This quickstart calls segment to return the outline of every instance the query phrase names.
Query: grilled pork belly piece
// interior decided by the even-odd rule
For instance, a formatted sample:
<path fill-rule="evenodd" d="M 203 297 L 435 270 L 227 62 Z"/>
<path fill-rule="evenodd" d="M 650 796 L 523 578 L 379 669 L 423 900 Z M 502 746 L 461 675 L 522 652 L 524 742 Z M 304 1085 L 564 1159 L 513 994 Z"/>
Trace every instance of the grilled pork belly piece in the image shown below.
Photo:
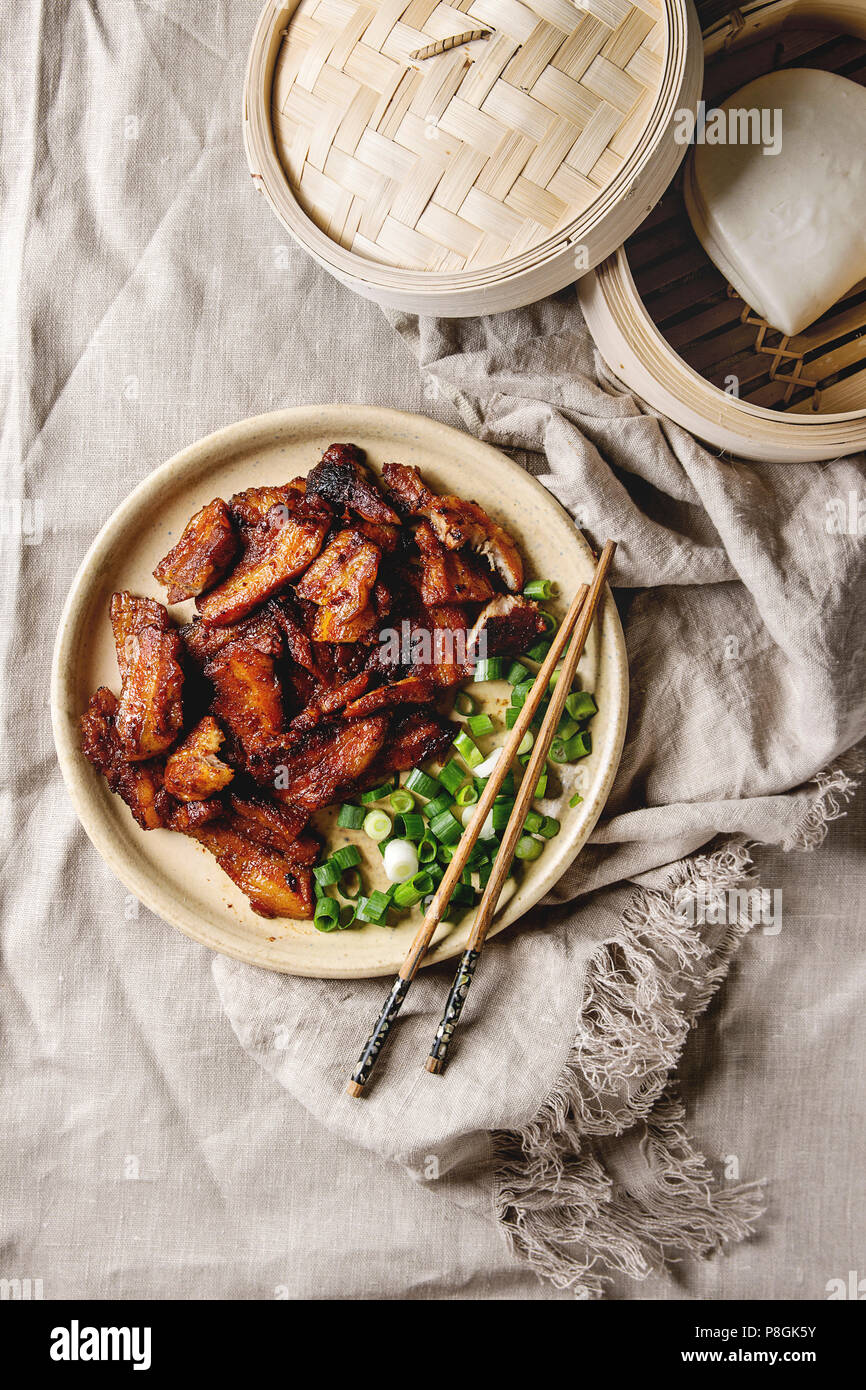
<path fill-rule="evenodd" d="M 206 715 L 195 727 L 183 742 L 168 758 L 165 765 L 164 782 L 167 791 L 178 800 L 189 803 L 204 802 L 224 789 L 234 777 L 234 770 L 221 760 L 218 755 L 226 738 L 217 722 L 212 716 Z"/>
<path fill-rule="evenodd" d="M 547 631 L 545 620 L 537 604 L 522 595 L 498 595 L 479 614 L 467 640 L 467 650 L 472 660 L 496 656 L 517 656 L 524 652 Z"/>
<path fill-rule="evenodd" d="M 384 716 L 372 716 L 336 725 L 323 725 L 311 731 L 298 745 L 286 748 L 276 767 L 275 790 L 279 798 L 310 813 L 338 800 L 343 788 L 352 788 L 364 774 L 383 747 L 389 722 Z"/>
<path fill-rule="evenodd" d="M 95 768 L 105 777 L 111 791 L 121 796 L 143 830 L 166 826 L 173 802 L 163 787 L 162 765 L 159 761 L 130 763 L 125 758 L 114 724 L 119 701 L 109 689 L 101 686 L 91 697 L 86 711 L 80 721 L 82 751 Z"/>
<path fill-rule="evenodd" d="M 225 808 L 221 799 L 215 797 L 211 799 L 185 802 L 175 805 L 168 816 L 167 827 L 174 832 L 185 833 L 219 819 L 225 815 Z"/>
<path fill-rule="evenodd" d="M 109 611 L 121 681 L 125 680 L 130 668 L 137 658 L 138 650 L 137 638 L 146 627 L 154 627 L 161 631 L 167 631 L 172 627 L 166 608 L 157 601 L 136 596 L 127 591 L 117 591 L 111 597 Z"/>
<path fill-rule="evenodd" d="M 182 645 L 164 607 L 152 600 L 139 599 L 124 590 L 112 595 L 110 613 L 122 684 L 114 726 L 126 761 L 145 761 L 167 751 L 176 740 L 183 723 L 183 673 L 180 663 Z"/>
<path fill-rule="evenodd" d="M 249 840 L 283 855 L 295 866 L 308 866 L 315 862 L 321 848 L 321 841 L 311 833 L 303 834 L 309 818 L 307 812 L 288 804 L 276 803 L 262 796 L 240 796 L 232 793 L 230 797 L 231 823 L 238 832 Z"/>
<path fill-rule="evenodd" d="M 228 506 L 222 498 L 216 498 L 195 514 L 187 524 L 179 540 L 157 565 L 153 572 L 155 578 L 167 588 L 167 601 L 173 604 L 199 595 L 211 588 L 222 578 L 234 559 L 239 542 Z"/>
<path fill-rule="evenodd" d="M 377 546 L 353 529 L 345 529 L 336 533 L 318 557 L 308 568 L 296 586 L 296 593 L 299 598 L 333 610 L 344 622 L 353 618 L 365 610 L 378 573 L 382 553 Z"/>
<path fill-rule="evenodd" d="M 491 519 L 479 504 L 450 495 L 438 496 L 427 488 L 416 468 L 390 462 L 382 469 L 386 484 L 396 500 L 409 515 L 425 517 L 429 522 L 438 540 L 449 550 L 459 550 L 465 546 L 482 555 L 499 575 L 508 589 L 513 592 L 522 590 L 524 579 L 523 563 L 518 548 L 509 533 Z"/>
<path fill-rule="evenodd" d="M 422 558 L 420 594 L 423 603 L 427 605 L 446 603 L 483 603 L 492 598 L 494 591 L 489 579 L 469 558 L 448 549 L 442 545 L 427 522 L 422 522 L 415 530 L 416 542 Z"/>
<path fill-rule="evenodd" d="M 330 522 L 319 509 L 300 498 L 288 503 L 272 506 L 258 525 L 247 530 L 248 543 L 243 555 L 226 580 L 197 603 L 203 621 L 216 627 L 236 623 L 302 573 L 320 552 Z"/>
<path fill-rule="evenodd" d="M 432 686 L 428 681 L 414 674 L 391 684 L 382 685 L 361 695 L 345 706 L 345 718 L 357 718 L 405 704 L 411 705 L 429 703 L 432 697 Z"/>
<path fill-rule="evenodd" d="M 307 494 L 323 497 L 338 510 L 354 512 L 368 522 L 400 525 L 400 517 L 387 502 L 379 490 L 366 466 L 363 451 L 353 444 L 333 444 L 327 449 L 319 463 L 307 476 Z"/>
<path fill-rule="evenodd" d="M 205 666 L 204 673 L 214 686 L 213 714 L 230 731 L 243 756 L 247 769 L 255 776 L 267 776 L 261 760 L 285 729 L 286 722 L 281 683 L 277 674 L 276 663 L 282 652 L 282 640 L 268 630 L 227 643 Z"/>
<path fill-rule="evenodd" d="M 366 691 L 371 679 L 371 672 L 362 671 L 340 686 L 320 689 L 300 713 L 291 720 L 290 726 L 291 730 L 305 730 L 315 727 L 327 717 L 343 709 Z"/>
<path fill-rule="evenodd" d="M 299 478 L 283 485 L 260 487 L 254 487 L 233 495 L 228 504 L 229 512 L 241 526 L 251 527 L 261 524 L 273 506 L 284 506 L 287 514 L 292 503 L 305 495 L 306 487 L 304 479 Z"/>
<path fill-rule="evenodd" d="M 406 771 L 428 760 L 441 758 L 452 745 L 456 726 L 430 706 L 417 708 L 397 715 L 388 729 L 385 747 L 360 784 L 361 789 L 376 786 L 391 773 Z"/>
<path fill-rule="evenodd" d="M 307 868 L 294 865 L 283 855 L 247 840 L 232 824 L 220 821 L 187 830 L 188 835 L 209 850 L 215 857 L 219 866 L 246 895 L 254 912 L 266 919 L 278 917 L 304 919 L 313 916 L 314 902 L 312 872 Z"/>

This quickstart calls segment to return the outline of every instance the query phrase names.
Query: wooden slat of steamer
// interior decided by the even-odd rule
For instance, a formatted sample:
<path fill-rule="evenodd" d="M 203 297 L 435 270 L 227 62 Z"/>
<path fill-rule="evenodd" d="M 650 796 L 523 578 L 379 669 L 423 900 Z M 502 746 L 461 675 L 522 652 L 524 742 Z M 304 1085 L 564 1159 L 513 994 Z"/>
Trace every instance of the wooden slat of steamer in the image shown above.
<path fill-rule="evenodd" d="M 611 184 L 641 135 L 660 87 L 666 27 L 660 9 L 647 0 L 591 0 L 579 6 L 571 0 L 409 0 L 303 0 L 288 22 L 274 73 L 274 135 L 293 189 L 310 216 L 338 242 L 381 263 L 421 270 L 482 269 L 526 252 L 565 228 Z M 492 28 L 490 40 L 474 41 L 420 61 L 409 57 L 415 50 L 474 28 Z M 370 169 L 369 191 L 363 187 L 363 169 Z"/>

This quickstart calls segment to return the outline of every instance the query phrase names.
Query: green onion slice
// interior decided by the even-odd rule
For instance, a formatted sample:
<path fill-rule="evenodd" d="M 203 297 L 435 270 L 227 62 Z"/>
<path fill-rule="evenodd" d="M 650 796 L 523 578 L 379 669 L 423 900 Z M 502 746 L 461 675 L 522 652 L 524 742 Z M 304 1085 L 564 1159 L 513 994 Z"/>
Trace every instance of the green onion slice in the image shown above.
<path fill-rule="evenodd" d="M 375 810 L 368 813 L 364 820 L 363 827 L 365 834 L 376 843 L 382 842 L 390 833 L 392 828 L 391 818 L 383 811 Z"/>
<path fill-rule="evenodd" d="M 420 769 L 415 767 L 408 775 L 406 781 L 406 788 L 426 798 L 433 798 L 441 792 L 441 786 L 439 782 Z"/>
<path fill-rule="evenodd" d="M 351 803 L 344 803 L 340 808 L 337 819 L 337 825 L 342 828 L 360 829 L 363 824 L 365 813 L 362 807 Z"/>

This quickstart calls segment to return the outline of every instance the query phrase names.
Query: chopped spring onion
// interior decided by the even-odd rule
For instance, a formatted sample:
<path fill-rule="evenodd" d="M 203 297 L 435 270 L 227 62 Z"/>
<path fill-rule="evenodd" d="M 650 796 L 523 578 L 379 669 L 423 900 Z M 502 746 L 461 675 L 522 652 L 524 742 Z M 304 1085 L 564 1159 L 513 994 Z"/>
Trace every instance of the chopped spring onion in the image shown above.
<path fill-rule="evenodd" d="M 452 861 L 454 850 L 450 845 L 444 844 L 439 844 L 436 854 L 437 865 L 446 865 Z"/>
<path fill-rule="evenodd" d="M 513 687 L 511 695 L 511 705 L 517 707 L 522 707 L 526 700 L 534 684 L 534 678 L 528 678 Z"/>
<path fill-rule="evenodd" d="M 592 749 L 592 743 L 591 736 L 587 730 L 580 733 L 576 733 L 567 739 L 555 738 L 551 746 L 550 756 L 553 761 L 559 763 L 575 761 L 588 755 Z"/>
<path fill-rule="evenodd" d="M 347 845 L 337 850 L 329 856 L 328 863 L 335 865 L 341 874 L 361 863 L 361 855 L 356 845 Z"/>
<path fill-rule="evenodd" d="M 582 795 L 578 792 L 575 792 L 569 801 L 569 806 L 573 808 L 582 803 L 583 799 Z"/>
<path fill-rule="evenodd" d="M 384 812 L 380 810 L 375 810 L 368 813 L 364 820 L 363 827 L 365 834 L 371 839 L 377 843 L 383 840 L 390 834 L 392 827 L 391 818 Z"/>
<path fill-rule="evenodd" d="M 535 662 L 543 662 L 547 655 L 551 644 L 549 641 L 542 639 L 533 645 L 525 654 L 528 659 Z"/>
<path fill-rule="evenodd" d="M 499 790 L 499 795 L 509 795 L 513 794 L 515 787 L 515 779 L 513 769 L 509 769 L 503 778 Z M 487 782 L 488 778 L 476 778 L 474 785 L 480 796 Z"/>
<path fill-rule="evenodd" d="M 474 888 L 470 885 L 459 882 L 453 889 L 449 899 L 449 906 L 464 905 L 468 906 L 474 904 L 476 895 Z"/>
<path fill-rule="evenodd" d="M 506 678 L 510 684 L 515 685 L 519 684 L 528 679 L 531 679 L 531 671 L 519 661 L 514 661 L 510 666 L 507 673 Z"/>
<path fill-rule="evenodd" d="M 369 897 L 360 899 L 357 905 L 356 915 L 359 920 L 380 925 L 384 922 L 391 904 L 391 900 L 388 895 L 376 889 Z"/>
<path fill-rule="evenodd" d="M 480 839 L 489 839 L 494 835 L 492 814 L 492 810 L 487 814 L 480 833 Z M 464 828 L 468 826 L 473 819 L 477 809 L 474 804 L 464 808 L 461 817 L 461 821 Z"/>
<path fill-rule="evenodd" d="M 530 811 L 527 815 L 524 824 L 525 833 L 536 834 L 540 831 L 545 819 L 544 815 L 535 811 Z"/>
<path fill-rule="evenodd" d="M 436 859 L 437 853 L 444 849 L 444 846 L 438 846 L 435 840 L 431 837 L 425 834 L 425 836 L 420 842 L 418 846 L 418 855 L 420 864 L 427 864 L 431 863 Z"/>
<path fill-rule="evenodd" d="M 477 683 L 502 679 L 504 674 L 504 659 L 499 657 L 477 660 L 472 679 Z"/>
<path fill-rule="evenodd" d="M 461 731 L 454 740 L 454 746 L 460 756 L 471 770 L 484 761 L 483 755 L 472 740 L 465 732 Z"/>
<path fill-rule="evenodd" d="M 492 826 L 495 834 L 500 834 L 505 830 L 514 807 L 514 800 L 509 797 L 497 797 L 492 808 Z"/>
<path fill-rule="evenodd" d="M 475 738 L 480 737 L 495 731 L 495 724 L 487 713 L 470 716 L 467 721 L 470 731 Z"/>
<path fill-rule="evenodd" d="M 436 797 L 441 791 L 440 783 L 420 769 L 414 768 L 408 775 L 406 781 L 406 788 L 426 798 Z"/>
<path fill-rule="evenodd" d="M 438 775 L 438 781 L 452 796 L 463 782 L 465 777 L 465 772 L 458 767 L 453 759 L 445 763 Z"/>
<path fill-rule="evenodd" d="M 579 731 L 579 724 L 566 714 L 559 721 L 556 732 L 556 737 L 564 743 L 575 733 Z"/>
<path fill-rule="evenodd" d="M 534 734 L 529 730 L 526 731 L 518 748 L 518 756 L 522 756 L 528 754 L 531 750 L 534 744 Z"/>
<path fill-rule="evenodd" d="M 532 580 L 524 586 L 523 595 L 529 599 L 546 600 L 556 596 L 558 591 L 557 584 L 547 579 Z"/>
<path fill-rule="evenodd" d="M 421 841 L 426 833 L 426 826 L 422 816 L 416 812 L 410 812 L 405 814 L 398 814 L 394 819 L 394 833 L 397 838 L 412 841 Z"/>
<path fill-rule="evenodd" d="M 550 839 L 559 834 L 561 828 L 559 820 L 552 817 L 546 816 L 539 831 L 543 838 Z"/>
<path fill-rule="evenodd" d="M 419 871 L 419 858 L 415 845 L 408 840 L 400 839 L 394 839 L 389 842 L 386 848 L 384 858 L 384 867 L 386 876 L 391 883 L 401 883 L 411 878 Z"/>
<path fill-rule="evenodd" d="M 342 828 L 360 829 L 363 824 L 365 813 L 362 807 L 351 803 L 344 803 L 340 808 L 337 819 L 337 825 Z"/>
<path fill-rule="evenodd" d="M 426 896 L 434 891 L 435 886 L 433 878 L 426 871 L 422 871 L 396 887 L 392 895 L 395 906 L 406 908 L 413 906 Z"/>
<path fill-rule="evenodd" d="M 545 769 L 540 776 L 534 794 L 534 799 L 543 799 L 546 795 L 548 779 L 548 771 L 546 766 Z"/>
<path fill-rule="evenodd" d="M 530 835 L 522 835 L 518 841 L 515 850 L 515 857 L 522 860 L 531 861 L 537 859 L 543 851 L 543 845 L 541 841 L 534 838 Z"/>
<path fill-rule="evenodd" d="M 454 704 L 457 712 L 465 716 L 473 715 L 477 707 L 475 699 L 465 691 L 459 691 L 456 696 Z"/>
<path fill-rule="evenodd" d="M 566 709 L 573 719 L 579 722 L 593 717 L 597 712 L 597 704 L 591 693 L 584 691 L 570 693 L 566 700 Z"/>
<path fill-rule="evenodd" d="M 502 748 L 496 748 L 485 758 L 472 768 L 474 777 L 480 780 L 485 780 L 490 777 L 497 766 L 502 754 Z"/>
<path fill-rule="evenodd" d="M 394 789 L 394 783 L 390 782 L 361 793 L 361 800 L 362 804 L 367 805 L 383 799 L 391 793 Z"/>
<path fill-rule="evenodd" d="M 361 878 L 356 868 L 351 868 L 344 873 L 341 877 L 338 884 L 338 890 L 341 896 L 348 899 L 353 900 L 357 899 L 360 895 L 361 887 Z"/>
<path fill-rule="evenodd" d="M 323 864 L 316 867 L 313 871 L 313 876 L 316 883 L 321 887 L 331 886 L 337 883 L 340 877 L 341 872 L 337 865 L 330 859 Z"/>
<path fill-rule="evenodd" d="M 454 844 L 459 840 L 462 832 L 461 824 L 454 816 L 450 810 L 446 810 L 431 820 L 429 828 L 436 838 L 446 844 Z"/>
<path fill-rule="evenodd" d="M 520 707 L 511 704 L 505 711 L 505 723 L 507 729 L 512 729 L 516 723 L 520 713 Z"/>
<path fill-rule="evenodd" d="M 353 926 L 357 919 L 357 908 L 356 903 L 352 902 L 343 904 L 340 908 L 339 923 L 339 929 L 344 930 Z"/>
<path fill-rule="evenodd" d="M 467 828 L 473 819 L 476 809 L 475 804 L 469 804 L 464 807 L 461 814 L 461 823 L 465 829 Z"/>
<path fill-rule="evenodd" d="M 390 796 L 390 805 L 394 812 L 400 814 L 408 813 L 413 811 L 415 806 L 415 801 L 411 792 L 399 787 Z"/>
<path fill-rule="evenodd" d="M 446 792 L 442 792 L 441 794 L 425 804 L 423 811 L 430 821 L 434 820 L 437 816 L 450 809 L 454 802 L 454 798 Z"/>
<path fill-rule="evenodd" d="M 317 901 L 314 914 L 314 926 L 318 931 L 329 932 L 339 928 L 340 905 L 331 897 L 322 897 Z"/>
<path fill-rule="evenodd" d="M 540 617 L 544 620 L 546 633 L 551 634 L 558 628 L 558 621 L 551 613 L 546 610 L 540 610 Z"/>
<path fill-rule="evenodd" d="M 473 805 L 478 799 L 479 794 L 474 785 L 469 783 L 459 789 L 456 796 L 456 801 L 459 806 L 464 807 Z"/>

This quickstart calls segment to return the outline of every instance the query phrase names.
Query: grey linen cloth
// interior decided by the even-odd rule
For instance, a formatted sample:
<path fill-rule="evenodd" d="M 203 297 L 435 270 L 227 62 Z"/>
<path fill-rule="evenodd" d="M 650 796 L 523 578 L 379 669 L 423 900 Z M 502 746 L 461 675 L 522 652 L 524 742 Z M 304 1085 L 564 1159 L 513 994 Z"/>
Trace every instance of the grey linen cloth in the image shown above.
<path fill-rule="evenodd" d="M 460 1205 L 490 1214 L 536 1271 L 581 1297 L 599 1296 L 613 1270 L 639 1277 L 683 1254 L 703 1256 L 751 1232 L 764 1202 L 757 1174 L 738 1186 L 719 1185 L 689 1135 L 673 1075 L 688 1032 L 707 1005 L 748 929 L 774 930 L 772 906 L 756 887 L 749 846 L 815 849 L 853 789 L 863 760 L 855 746 L 866 732 L 862 607 L 866 586 L 861 544 L 838 528 L 841 502 L 863 487 L 863 458 L 812 465 L 757 466 L 716 458 L 676 425 L 653 415 L 608 376 L 592 345 L 572 291 L 532 308 L 473 322 L 393 319 L 423 368 L 427 401 L 452 406 L 466 428 L 518 458 L 568 508 L 596 547 L 611 536 L 619 543 L 612 580 L 624 620 L 630 664 L 630 722 L 623 759 L 605 813 L 588 846 L 545 901 L 486 950 L 446 1077 L 432 1077 L 420 1067 L 439 1017 L 451 967 L 421 972 L 363 1101 L 345 1096 L 346 1078 L 387 989 L 383 981 L 319 982 L 278 977 L 217 957 L 212 968 L 224 1007 L 243 1048 L 332 1131 L 398 1163 Z"/>

